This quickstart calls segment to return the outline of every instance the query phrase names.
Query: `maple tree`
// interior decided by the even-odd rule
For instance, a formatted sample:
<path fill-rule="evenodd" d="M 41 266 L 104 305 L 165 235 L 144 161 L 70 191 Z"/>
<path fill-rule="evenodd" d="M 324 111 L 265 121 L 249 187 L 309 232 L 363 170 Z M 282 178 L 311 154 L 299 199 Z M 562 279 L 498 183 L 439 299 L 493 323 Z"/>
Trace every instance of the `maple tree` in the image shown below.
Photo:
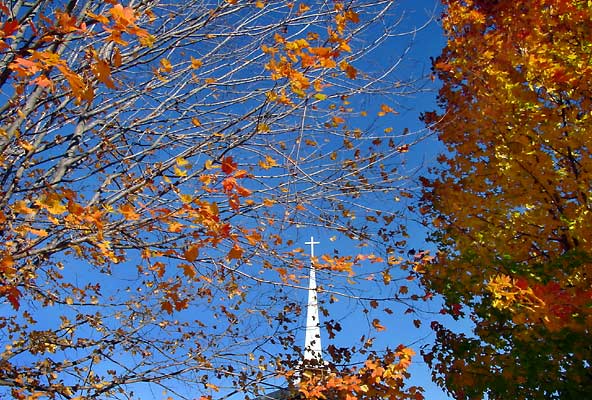
<path fill-rule="evenodd" d="M 474 323 L 472 332 L 459 332 L 435 322 L 436 344 L 425 352 L 425 358 L 433 367 L 433 378 L 456 398 L 476 399 L 539 398 L 576 398 L 590 394 L 592 350 L 589 340 L 592 323 L 592 258 L 590 199 L 592 176 L 591 132 L 592 32 L 589 24 L 592 14 L 589 2 L 549 0 L 507 1 L 447 1 L 442 24 L 449 42 L 434 64 L 434 70 L 443 83 L 439 96 L 443 112 L 425 114 L 425 119 L 448 149 L 425 182 L 424 211 L 435 228 L 433 239 L 441 246 L 433 261 L 425 265 L 422 275 L 428 289 L 445 297 L 445 312 Z"/>
<path fill-rule="evenodd" d="M 0 98 L 0 230 L 0 308 L 0 395 L 18 398 L 131 398 L 143 391 L 165 390 L 175 397 L 213 396 L 223 383 L 238 391 L 257 395 L 267 377 L 288 376 L 301 352 L 292 333 L 302 309 L 290 290 L 305 289 L 307 262 L 294 241 L 286 239 L 299 225 L 323 228 L 363 244 L 372 239 L 382 243 L 386 257 L 337 255 L 317 260 L 319 270 L 355 281 L 357 265 L 372 264 L 379 284 L 393 284 L 405 227 L 398 218 L 402 214 L 383 199 L 410 197 L 403 180 L 403 156 L 419 135 L 405 131 L 395 135 L 382 121 L 396 113 L 394 100 L 412 89 L 395 76 L 399 59 L 367 70 L 361 68 L 374 51 L 399 39 L 397 11 L 392 1 L 249 1 L 117 2 L 39 0 L 31 2 L 0 1 Z M 411 351 L 404 347 L 378 352 L 369 337 L 359 349 L 330 349 L 334 364 L 326 384 L 315 389 L 341 391 L 346 395 L 421 398 L 421 389 L 404 386 Z M 373 330 L 384 330 L 378 317 L 372 317 Z M 372 302 L 368 309 L 377 309 L 377 299 L 358 299 Z M 364 355 L 359 368 L 348 365 Z"/>

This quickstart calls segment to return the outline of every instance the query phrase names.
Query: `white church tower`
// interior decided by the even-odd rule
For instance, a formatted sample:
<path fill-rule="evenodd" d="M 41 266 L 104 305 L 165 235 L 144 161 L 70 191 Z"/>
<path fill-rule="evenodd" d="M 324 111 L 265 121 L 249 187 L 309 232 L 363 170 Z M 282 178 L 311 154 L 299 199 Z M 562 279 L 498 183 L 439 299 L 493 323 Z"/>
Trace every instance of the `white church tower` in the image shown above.
<path fill-rule="evenodd" d="M 320 321 L 319 317 L 318 294 L 314 264 L 314 246 L 321 243 L 314 241 L 314 237 L 311 236 L 310 241 L 304 243 L 310 246 L 310 266 L 308 292 L 308 300 L 306 310 L 306 320 L 303 359 L 299 362 L 291 383 L 292 387 L 280 389 L 260 396 L 254 400 L 301 400 L 300 396 L 294 388 L 299 384 L 301 376 L 306 370 L 318 373 L 327 368 L 327 363 L 323 360 L 322 351 Z"/>
<path fill-rule="evenodd" d="M 318 306 L 316 276 L 314 265 L 314 246 L 320 242 L 314 242 L 314 237 L 311 236 L 310 241 L 304 243 L 310 246 L 310 257 L 311 257 L 309 278 L 307 310 L 305 330 L 304 359 L 304 364 L 311 364 L 315 362 L 322 363 L 322 354 L 321 335 L 319 315 L 319 308 Z"/>

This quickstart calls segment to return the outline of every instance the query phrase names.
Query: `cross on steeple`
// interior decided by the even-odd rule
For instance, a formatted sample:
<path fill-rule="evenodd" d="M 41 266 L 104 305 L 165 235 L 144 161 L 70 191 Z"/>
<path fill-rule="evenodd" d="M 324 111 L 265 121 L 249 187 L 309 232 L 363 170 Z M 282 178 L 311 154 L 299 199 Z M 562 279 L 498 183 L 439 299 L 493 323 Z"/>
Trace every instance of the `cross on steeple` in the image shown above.
<path fill-rule="evenodd" d="M 310 256 L 312 259 L 315 255 L 314 252 L 314 248 L 315 244 L 320 244 L 320 242 L 315 242 L 313 236 L 311 236 L 310 241 L 306 242 L 305 243 L 305 244 L 310 245 L 311 250 L 310 252 Z"/>

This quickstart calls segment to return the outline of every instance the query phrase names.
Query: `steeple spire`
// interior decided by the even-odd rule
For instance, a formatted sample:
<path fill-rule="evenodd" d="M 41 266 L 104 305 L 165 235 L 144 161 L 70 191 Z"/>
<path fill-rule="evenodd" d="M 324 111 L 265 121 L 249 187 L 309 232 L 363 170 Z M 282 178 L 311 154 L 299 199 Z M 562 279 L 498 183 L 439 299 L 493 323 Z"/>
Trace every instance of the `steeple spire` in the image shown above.
<path fill-rule="evenodd" d="M 313 262 L 314 256 L 314 246 L 321 243 L 319 242 L 315 242 L 313 237 L 311 236 L 310 241 L 304 243 L 310 246 L 310 254 L 311 260 L 309 282 L 305 337 L 304 356 L 304 361 L 322 361 L 322 351 L 320 331 L 319 310 L 318 306 L 316 276 Z"/>

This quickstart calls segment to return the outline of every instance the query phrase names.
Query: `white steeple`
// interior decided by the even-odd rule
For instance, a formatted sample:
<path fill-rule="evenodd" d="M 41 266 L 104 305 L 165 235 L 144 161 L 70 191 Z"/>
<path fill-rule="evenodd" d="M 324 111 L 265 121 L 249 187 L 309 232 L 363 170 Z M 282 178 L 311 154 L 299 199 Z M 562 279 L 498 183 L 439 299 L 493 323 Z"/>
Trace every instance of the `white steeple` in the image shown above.
<path fill-rule="evenodd" d="M 316 274 L 313 261 L 314 257 L 314 245 L 320 242 L 315 242 L 313 237 L 311 236 L 310 241 L 304 243 L 310 246 L 310 254 L 311 260 L 309 282 L 305 337 L 304 358 L 305 361 L 322 361 L 322 351 L 320 331 L 319 310 L 317 296 Z"/>

